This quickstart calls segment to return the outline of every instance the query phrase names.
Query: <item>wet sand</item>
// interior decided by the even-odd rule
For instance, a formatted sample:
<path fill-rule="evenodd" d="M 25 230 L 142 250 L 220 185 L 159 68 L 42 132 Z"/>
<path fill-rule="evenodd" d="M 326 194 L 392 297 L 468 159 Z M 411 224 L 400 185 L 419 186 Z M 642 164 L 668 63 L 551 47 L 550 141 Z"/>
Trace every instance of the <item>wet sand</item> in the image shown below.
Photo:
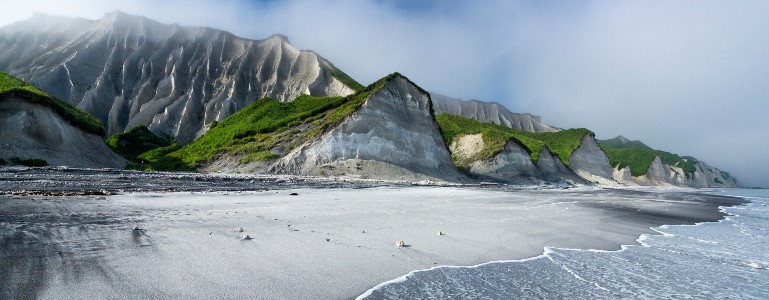
<path fill-rule="evenodd" d="M 413 270 L 442 265 L 470 265 L 497 260 L 526 258 L 541 254 L 545 246 L 588 249 L 619 249 L 621 244 L 635 244 L 640 234 L 655 233 L 648 228 L 666 224 L 688 224 L 722 219 L 723 215 L 716 207 L 743 203 L 740 199 L 676 191 L 588 190 L 520 190 L 438 187 L 375 187 L 355 189 L 295 188 L 263 192 L 174 192 L 130 193 L 113 196 L 0 196 L 0 285 L 0 298 L 164 298 L 187 299 L 233 298 L 284 299 L 352 299 L 377 284 L 403 275 Z M 397 240 L 404 240 L 406 247 L 396 248 Z M 242 240 L 247 233 L 253 240 Z"/>

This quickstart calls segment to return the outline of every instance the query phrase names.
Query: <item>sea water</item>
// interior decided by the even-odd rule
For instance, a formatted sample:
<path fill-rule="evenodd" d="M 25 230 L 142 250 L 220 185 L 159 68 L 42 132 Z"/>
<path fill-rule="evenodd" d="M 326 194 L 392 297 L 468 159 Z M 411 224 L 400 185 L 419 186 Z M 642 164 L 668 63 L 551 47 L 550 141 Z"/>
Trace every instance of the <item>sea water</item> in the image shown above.
<path fill-rule="evenodd" d="M 643 246 L 625 246 L 618 251 L 583 250 L 548 248 L 543 255 L 525 260 L 493 262 L 471 267 L 442 267 L 412 272 L 405 276 L 379 285 L 359 297 L 367 299 L 515 299 L 526 298 L 551 299 L 769 299 L 769 199 L 769 190 L 728 189 L 713 192 L 723 195 L 741 196 L 752 202 L 743 206 L 723 208 L 730 215 L 721 221 L 692 225 L 662 226 L 655 229 L 660 235 L 644 235 L 638 240 Z"/>

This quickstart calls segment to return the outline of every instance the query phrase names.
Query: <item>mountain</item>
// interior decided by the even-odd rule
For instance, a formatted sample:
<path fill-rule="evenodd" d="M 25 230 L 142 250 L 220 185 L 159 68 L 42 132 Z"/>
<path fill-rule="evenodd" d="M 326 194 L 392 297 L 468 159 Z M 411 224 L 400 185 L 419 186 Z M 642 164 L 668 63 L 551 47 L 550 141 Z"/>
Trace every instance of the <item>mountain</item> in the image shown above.
<path fill-rule="evenodd" d="M 95 168 L 124 168 L 125 160 L 111 151 L 101 138 L 104 130 L 100 123 L 93 117 L 57 99 L 34 87 L 7 74 L 0 72 L 0 142 L 0 163 L 12 163 L 31 166 L 65 166 Z"/>
<path fill-rule="evenodd" d="M 345 97 L 319 97 L 302 96 L 291 102 L 283 103 L 268 98 L 262 99 L 222 121 L 193 143 L 166 153 L 147 153 L 141 156 L 151 162 L 154 168 L 164 170 L 242 171 L 262 173 L 325 176 L 349 176 L 393 180 L 438 180 L 461 181 L 467 179 L 455 169 L 432 112 L 429 94 L 397 72 L 381 79 L 355 94 Z"/>
<path fill-rule="evenodd" d="M 339 124 L 315 139 L 295 149 L 282 158 L 273 166 L 272 171 L 278 173 L 313 175 L 357 175 L 367 178 L 409 180 L 436 180 L 461 181 L 465 178 L 455 169 L 445 142 L 433 114 L 431 99 L 429 94 L 402 75 L 396 73 L 382 79 L 369 93 L 362 104 Z"/>
<path fill-rule="evenodd" d="M 592 132 L 586 129 L 571 129 L 554 132 L 533 133 L 510 129 L 508 127 L 491 123 L 482 123 L 470 118 L 442 113 L 436 117 L 444 137 L 450 145 L 452 157 L 455 164 L 477 179 L 486 179 L 517 184 L 539 184 L 549 182 L 563 182 L 576 183 L 597 182 L 603 184 L 613 184 L 612 173 L 608 160 L 595 141 Z"/>
<path fill-rule="evenodd" d="M 699 188 L 710 187 L 735 187 L 739 186 L 736 180 L 728 173 L 711 166 L 691 156 L 681 156 L 669 152 L 653 149 L 639 141 L 631 141 L 621 136 L 612 139 L 599 141 L 601 148 L 606 154 L 613 169 L 612 176 L 616 181 L 626 185 L 663 186 L 682 186 Z"/>
<path fill-rule="evenodd" d="M 642 142 L 637 140 L 630 140 L 621 135 L 614 138 L 605 140 L 600 140 L 600 144 L 604 145 L 619 149 L 636 148 L 651 150 L 654 150 Z"/>
<path fill-rule="evenodd" d="M 453 115 L 457 115 L 473 119 L 483 123 L 492 123 L 505 126 L 515 130 L 530 132 L 553 132 L 561 130 L 546 124 L 542 122 L 541 117 L 525 113 L 524 114 L 511 112 L 506 108 L 500 104 L 492 102 L 484 102 L 476 100 L 467 101 L 446 96 L 436 93 L 431 93 L 435 114 L 445 113 Z"/>
<path fill-rule="evenodd" d="M 363 87 L 313 51 L 297 50 L 284 36 L 275 35 L 263 40 L 248 40 L 217 29 L 162 24 L 146 18 L 113 11 L 96 21 L 37 14 L 30 19 L 0 28 L 0 69 L 27 81 L 63 100 L 94 115 L 105 125 L 108 137 L 139 125 L 147 125 L 155 134 L 185 144 L 204 133 L 212 122 L 221 120 L 261 98 L 269 97 L 282 101 L 290 101 L 303 94 L 318 96 L 346 96 Z"/>

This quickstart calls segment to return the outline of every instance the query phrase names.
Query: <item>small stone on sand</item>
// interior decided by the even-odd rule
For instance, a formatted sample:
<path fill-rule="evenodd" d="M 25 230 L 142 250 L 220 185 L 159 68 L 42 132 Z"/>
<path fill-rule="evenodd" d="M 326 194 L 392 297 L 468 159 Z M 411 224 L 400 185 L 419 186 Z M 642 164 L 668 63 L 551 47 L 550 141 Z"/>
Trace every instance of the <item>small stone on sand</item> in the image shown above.
<path fill-rule="evenodd" d="M 234 231 L 239 232 L 244 232 L 243 228 L 241 227 L 239 227 Z"/>
<path fill-rule="evenodd" d="M 441 231 L 438 231 L 437 235 L 441 236 L 444 235 Z"/>
<path fill-rule="evenodd" d="M 396 242 L 396 246 L 399 248 L 403 247 L 405 246 L 405 242 L 402 240 L 400 240 Z"/>
<path fill-rule="evenodd" d="M 751 263 L 750 266 L 755 269 L 761 269 L 763 268 L 761 264 L 757 263 Z"/>
<path fill-rule="evenodd" d="M 246 235 L 241 239 L 246 240 L 251 240 L 254 238 L 250 237 L 250 235 Z"/>
<path fill-rule="evenodd" d="M 291 193 L 288 195 L 294 196 L 298 196 L 298 193 L 294 192 L 292 193 Z"/>

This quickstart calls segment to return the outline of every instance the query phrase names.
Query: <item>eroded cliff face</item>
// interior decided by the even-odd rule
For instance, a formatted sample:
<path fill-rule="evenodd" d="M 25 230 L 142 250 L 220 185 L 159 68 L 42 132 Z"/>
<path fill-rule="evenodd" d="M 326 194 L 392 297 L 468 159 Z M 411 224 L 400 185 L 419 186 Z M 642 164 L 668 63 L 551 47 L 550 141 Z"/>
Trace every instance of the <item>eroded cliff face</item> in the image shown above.
<path fill-rule="evenodd" d="M 541 184 L 547 182 L 561 182 L 581 183 L 585 182 L 575 174 L 544 146 L 540 152 L 536 166 L 532 161 L 530 153 L 523 146 L 512 140 L 507 142 L 501 152 L 488 159 L 472 161 L 467 168 L 467 172 L 478 179 L 499 181 L 516 184 Z M 452 143 L 450 149 L 455 160 L 466 160 L 479 152 L 483 147 L 483 142 L 480 134 L 457 136 Z"/>
<path fill-rule="evenodd" d="M 395 76 L 381 88 L 371 94 L 361 107 L 335 128 L 323 134 L 317 139 L 299 147 L 280 159 L 271 167 L 270 172 L 282 174 L 359 176 L 369 178 L 395 180 L 435 180 L 462 181 L 466 178 L 454 168 L 447 148 L 432 114 L 430 98 L 405 78 L 401 76 Z"/>
<path fill-rule="evenodd" d="M 580 145 L 570 156 L 569 163 L 572 170 L 583 179 L 600 184 L 607 185 L 617 185 L 613 178 L 613 171 L 609 163 L 608 158 L 592 136 L 586 134 L 581 140 Z"/>
<path fill-rule="evenodd" d="M 0 157 L 7 161 L 14 157 L 43 159 L 51 166 L 64 166 L 88 168 L 123 168 L 126 163 L 124 159 L 111 151 L 100 136 L 86 132 L 73 126 L 48 107 L 30 102 L 20 97 L 13 96 L 0 100 Z"/>
<path fill-rule="evenodd" d="M 700 161 L 695 167 L 696 171 L 692 173 L 686 173 L 683 169 L 665 164 L 662 159 L 658 156 L 653 161 L 645 175 L 635 177 L 629 176 L 629 168 L 626 176 L 615 176 L 615 180 L 624 184 L 650 186 L 676 186 L 697 188 L 718 187 L 738 187 L 738 184 L 734 178 L 719 170 Z"/>
<path fill-rule="evenodd" d="M 520 145 L 514 141 L 508 141 L 501 152 L 489 159 L 476 161 L 471 163 L 468 168 L 468 172 L 473 175 L 480 178 L 487 178 L 499 181 L 514 183 L 518 184 L 535 183 L 540 181 L 538 177 L 539 173 L 536 166 L 532 162 L 530 154 Z"/>
<path fill-rule="evenodd" d="M 543 123 L 540 117 L 525 113 L 513 113 L 503 106 L 497 103 L 489 102 L 485 102 L 474 100 L 466 101 L 449 97 L 435 93 L 431 93 L 433 101 L 433 108 L 436 114 L 444 113 L 461 116 L 473 119 L 483 123 L 492 123 L 509 127 L 516 130 L 530 132 L 552 132 L 559 131 L 559 129 Z"/>
<path fill-rule="evenodd" d="M 301 51 L 290 45 L 285 37 L 276 35 L 264 40 L 248 40 L 214 29 L 161 24 L 145 18 L 114 12 L 96 21 L 41 15 L 0 28 L 0 69 L 38 86 L 49 93 L 94 115 L 105 125 L 108 135 L 119 133 L 136 125 L 146 125 L 156 134 L 174 139 L 185 144 L 203 133 L 211 122 L 221 120 L 258 99 L 268 96 L 283 101 L 289 101 L 304 93 L 316 96 L 342 96 L 354 93 L 353 89 L 332 75 L 335 67 L 312 51 Z"/>

